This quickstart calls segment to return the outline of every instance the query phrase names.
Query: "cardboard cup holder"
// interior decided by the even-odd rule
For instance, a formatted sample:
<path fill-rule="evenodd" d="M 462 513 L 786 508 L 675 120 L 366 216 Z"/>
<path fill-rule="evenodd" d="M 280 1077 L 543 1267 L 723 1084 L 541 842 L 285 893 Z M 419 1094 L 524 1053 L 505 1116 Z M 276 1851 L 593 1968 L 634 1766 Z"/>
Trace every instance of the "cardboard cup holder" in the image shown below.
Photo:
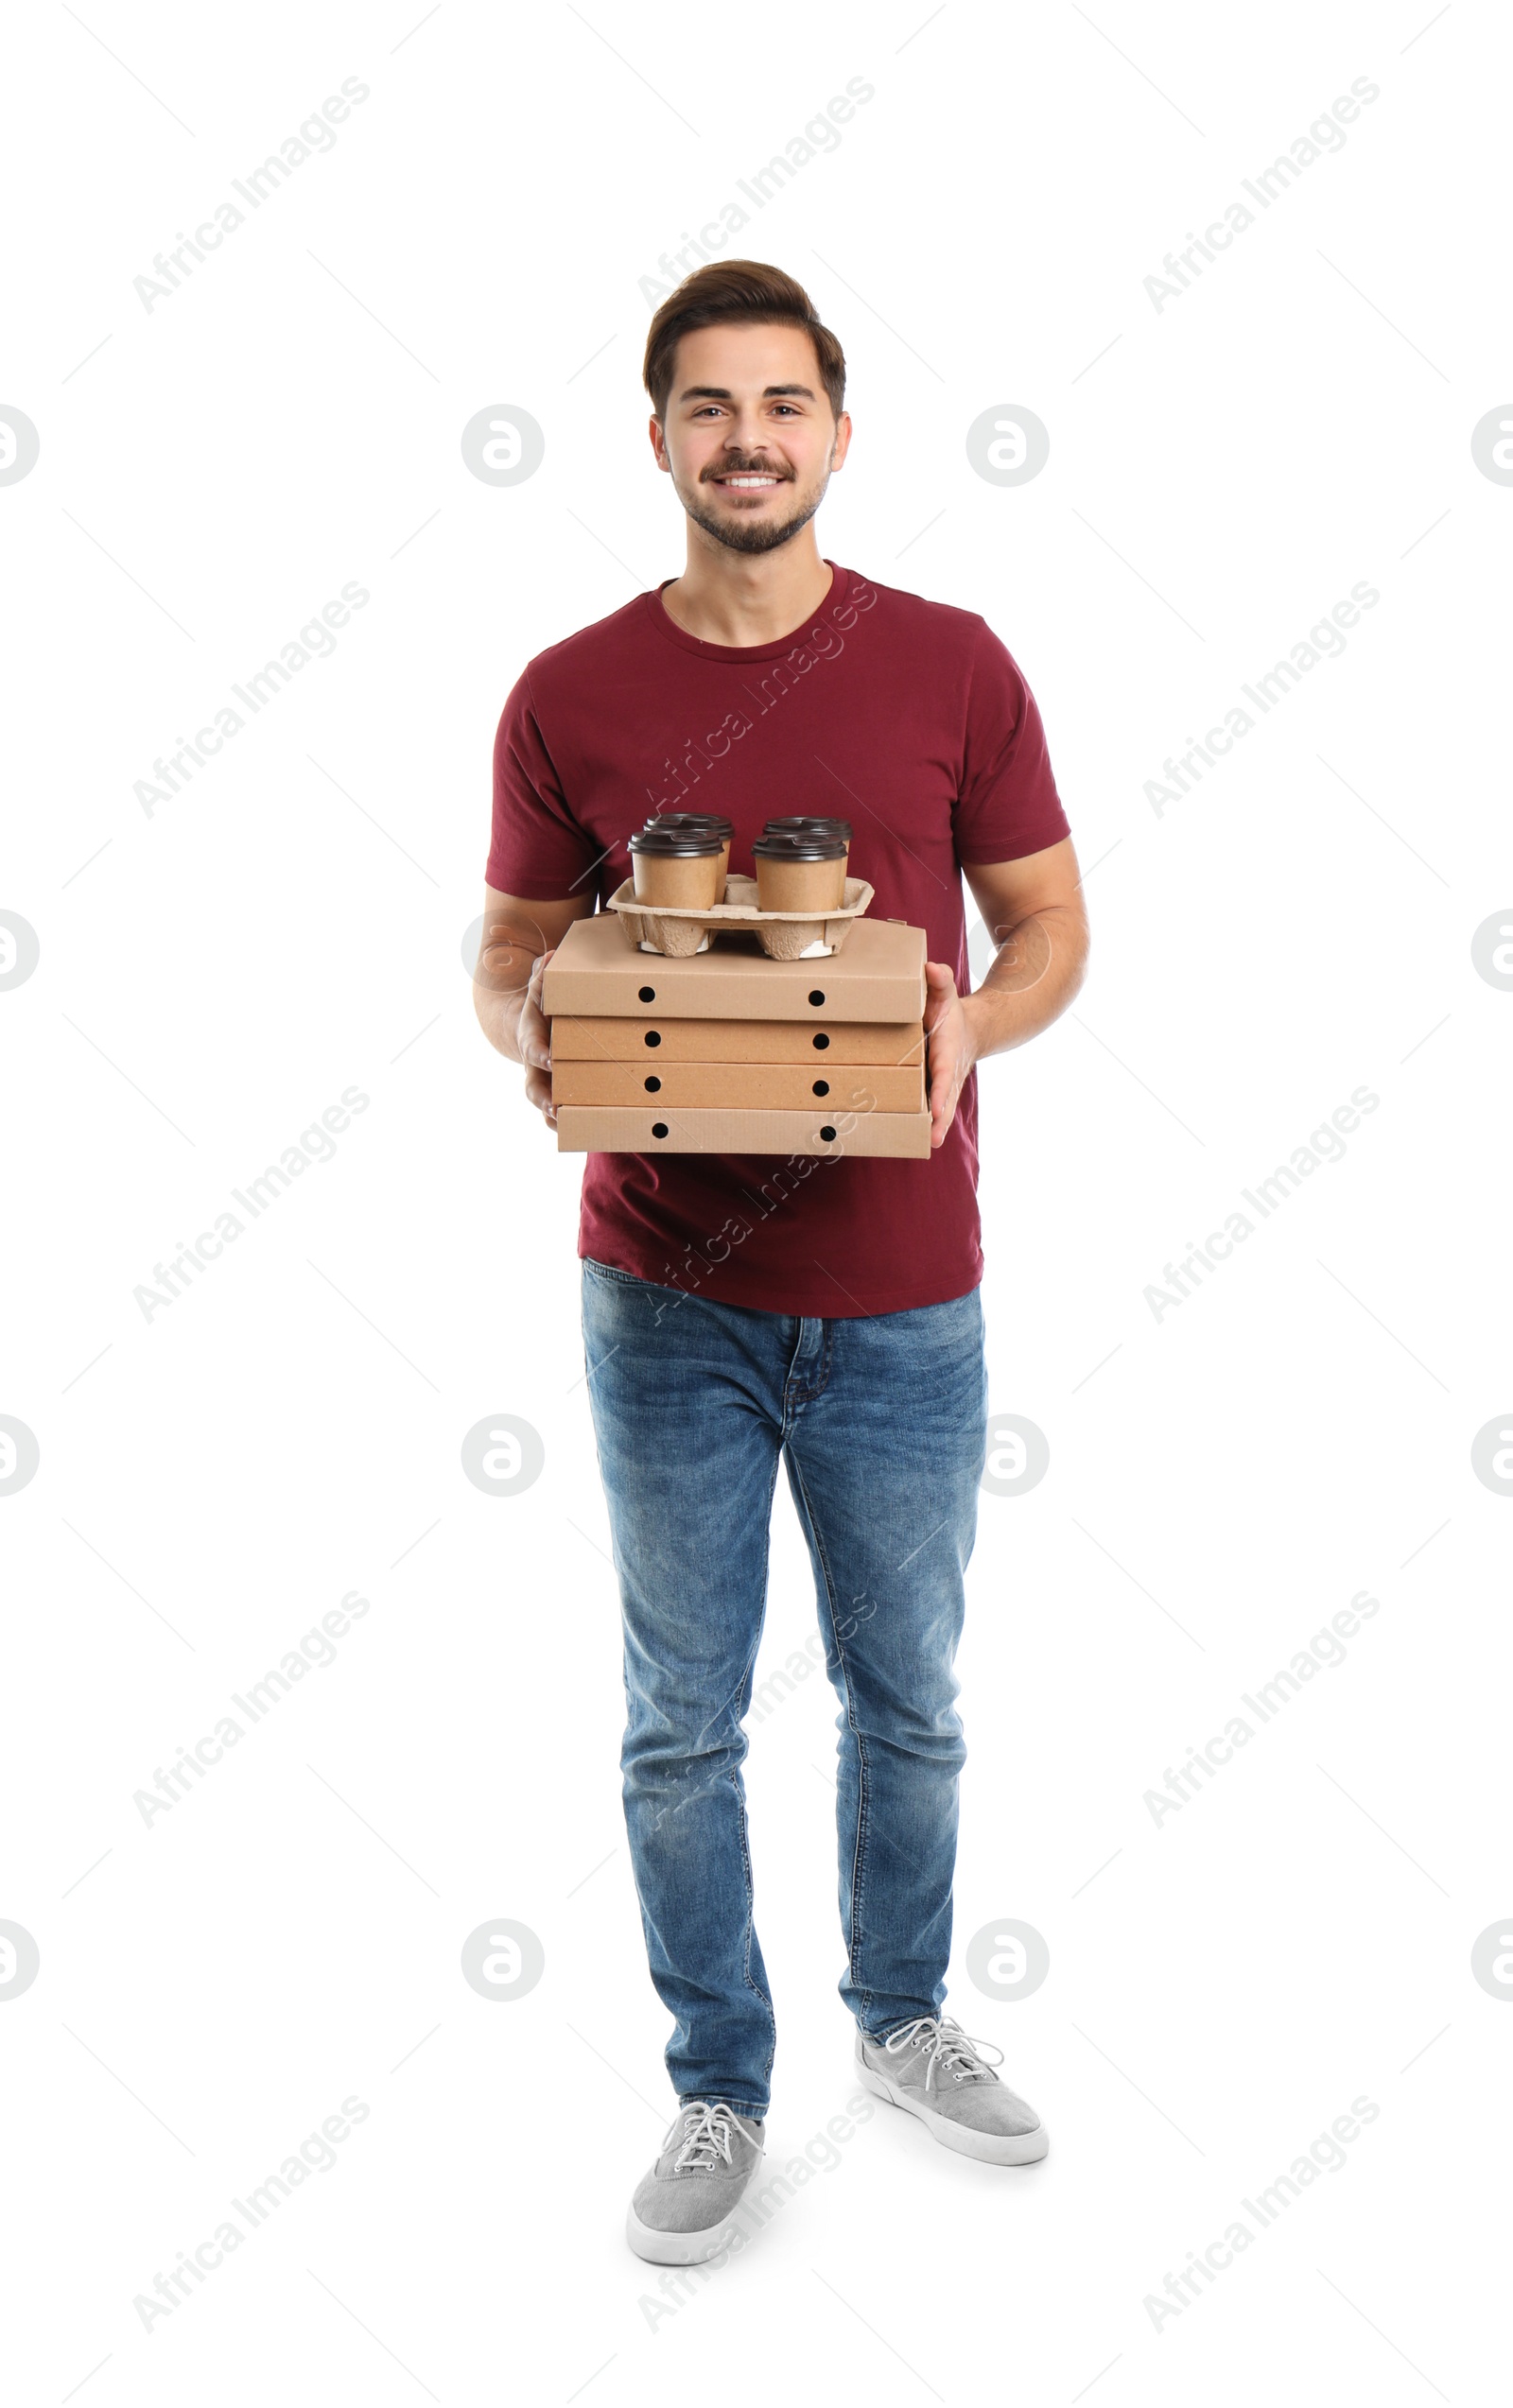
<path fill-rule="evenodd" d="M 714 938 L 724 935 L 755 935 L 764 953 L 775 961 L 795 961 L 838 953 L 856 920 L 864 914 L 874 898 L 874 888 L 864 880 L 847 877 L 841 907 L 818 913 L 759 911 L 756 879 L 734 873 L 727 877 L 724 903 L 710 908 L 654 908 L 635 900 L 633 880 L 626 880 L 609 899 L 607 908 L 618 913 L 630 943 L 643 951 L 682 959 L 706 950 Z"/>

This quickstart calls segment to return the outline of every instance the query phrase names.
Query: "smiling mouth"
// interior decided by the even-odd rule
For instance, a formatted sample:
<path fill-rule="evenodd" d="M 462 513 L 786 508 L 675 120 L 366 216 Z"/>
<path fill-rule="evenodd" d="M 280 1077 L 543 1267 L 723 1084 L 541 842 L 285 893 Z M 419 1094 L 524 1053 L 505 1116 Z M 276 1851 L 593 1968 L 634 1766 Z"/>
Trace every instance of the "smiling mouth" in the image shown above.
<path fill-rule="evenodd" d="M 709 480 L 729 492 L 759 492 L 773 489 L 787 480 L 774 473 L 764 472 L 730 472 L 717 475 Z"/>

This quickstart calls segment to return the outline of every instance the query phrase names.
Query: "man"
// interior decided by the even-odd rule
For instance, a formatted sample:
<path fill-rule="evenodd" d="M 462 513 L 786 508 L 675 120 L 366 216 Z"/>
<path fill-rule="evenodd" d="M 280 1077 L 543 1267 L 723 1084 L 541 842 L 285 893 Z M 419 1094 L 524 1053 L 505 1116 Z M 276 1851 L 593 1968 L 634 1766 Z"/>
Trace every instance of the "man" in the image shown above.
<path fill-rule="evenodd" d="M 851 442 L 842 349 L 792 278 L 752 262 L 701 268 L 656 310 L 645 356 L 652 452 L 687 515 L 686 571 L 530 662 L 507 702 L 496 742 L 494 822 L 476 1002 L 490 1042 L 526 1066 L 526 1096 L 553 1122 L 541 977 L 556 943 L 628 875 L 628 839 L 655 810 L 710 809 L 734 821 L 732 867 L 745 869 L 766 818 L 809 810 L 852 822 L 852 868 L 876 887 L 875 914 L 925 924 L 930 1160 L 589 1155 L 580 1240 L 589 1387 L 622 1596 L 629 1721 L 622 1758 L 626 1819 L 652 1980 L 675 2024 L 666 2056 L 680 2111 L 629 2212 L 630 2245 L 658 2263 L 699 2262 L 729 2244 L 739 2201 L 759 2166 L 776 2032 L 753 1913 L 741 1761 L 766 1588 L 770 1511 L 781 1454 L 814 1565 L 827 1671 L 838 1694 L 840 1903 L 859 2079 L 963 2154 L 1006 2165 L 1044 2157 L 1045 2130 L 952 2019 L 943 2018 L 963 1740 L 952 1669 L 986 1444 L 974 1063 L 1035 1035 L 1076 993 L 1087 944 L 1076 863 L 1033 696 L 982 618 L 876 584 L 821 557 L 812 519 Z M 968 994 L 962 873 L 1000 948 L 982 987 Z"/>

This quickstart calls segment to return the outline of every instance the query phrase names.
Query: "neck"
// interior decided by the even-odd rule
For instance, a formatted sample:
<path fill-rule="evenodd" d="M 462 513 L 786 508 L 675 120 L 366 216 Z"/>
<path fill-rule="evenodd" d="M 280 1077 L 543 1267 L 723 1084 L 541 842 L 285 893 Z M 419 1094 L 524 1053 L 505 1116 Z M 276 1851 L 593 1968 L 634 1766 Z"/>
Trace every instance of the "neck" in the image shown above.
<path fill-rule="evenodd" d="M 687 526 L 687 556 L 685 573 L 663 589 L 660 601 L 678 626 L 700 640 L 738 649 L 775 642 L 795 630 L 824 603 L 832 583 L 832 572 L 820 554 L 812 520 L 787 543 L 768 553 L 747 554 L 729 550 L 690 520 Z"/>

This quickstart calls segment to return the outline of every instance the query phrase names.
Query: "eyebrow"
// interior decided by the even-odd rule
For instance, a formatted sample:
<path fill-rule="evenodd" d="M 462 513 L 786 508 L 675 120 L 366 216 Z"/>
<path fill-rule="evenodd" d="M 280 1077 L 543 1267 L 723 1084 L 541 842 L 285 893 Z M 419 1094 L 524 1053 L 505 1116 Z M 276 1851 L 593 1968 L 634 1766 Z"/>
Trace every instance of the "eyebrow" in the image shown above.
<path fill-rule="evenodd" d="M 801 397 L 812 400 L 816 398 L 812 390 L 801 384 L 770 385 L 763 389 L 762 397 Z M 701 386 L 685 389 L 679 396 L 680 402 L 694 398 L 699 398 L 727 401 L 734 398 L 729 389 Z"/>

